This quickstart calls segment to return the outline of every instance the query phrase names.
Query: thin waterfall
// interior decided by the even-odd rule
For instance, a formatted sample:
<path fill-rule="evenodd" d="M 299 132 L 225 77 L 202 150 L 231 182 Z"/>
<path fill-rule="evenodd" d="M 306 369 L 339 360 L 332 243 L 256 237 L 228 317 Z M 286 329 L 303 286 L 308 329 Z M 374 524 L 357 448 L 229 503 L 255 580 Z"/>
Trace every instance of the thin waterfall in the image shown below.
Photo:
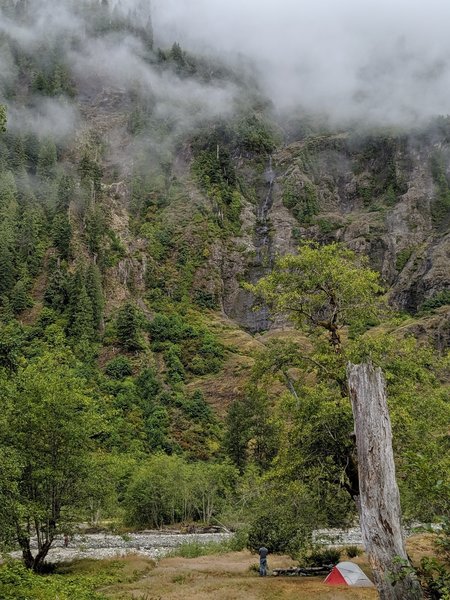
<path fill-rule="evenodd" d="M 271 229 L 271 225 L 269 217 L 273 202 L 273 197 L 276 175 L 273 169 L 272 161 L 272 157 L 270 154 L 267 167 L 264 173 L 265 192 L 257 208 L 256 213 L 257 218 L 254 235 L 255 253 L 255 258 L 249 270 L 249 278 L 252 283 L 256 283 L 258 280 L 269 272 L 273 263 L 273 259 Z M 269 325 L 269 311 L 265 306 L 255 311 L 252 310 L 251 325 L 251 329 L 255 332 L 266 330 Z"/>

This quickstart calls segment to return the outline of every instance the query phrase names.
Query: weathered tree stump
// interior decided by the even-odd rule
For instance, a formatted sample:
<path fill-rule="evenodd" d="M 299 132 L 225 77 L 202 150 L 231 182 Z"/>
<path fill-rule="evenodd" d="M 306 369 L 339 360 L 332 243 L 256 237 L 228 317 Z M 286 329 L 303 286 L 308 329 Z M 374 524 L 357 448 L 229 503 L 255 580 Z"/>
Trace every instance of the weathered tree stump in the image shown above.
<path fill-rule="evenodd" d="M 381 600 L 418 600 L 424 597 L 419 583 L 413 574 L 407 569 L 410 565 L 406 551 L 404 537 L 401 524 L 401 513 L 399 492 L 396 480 L 392 443 L 391 425 L 387 402 L 385 381 L 381 368 L 374 368 L 371 364 L 349 365 L 347 369 L 348 384 L 354 418 L 357 451 L 360 495 L 358 504 L 362 534 L 367 554 L 374 574 L 374 578 Z"/>

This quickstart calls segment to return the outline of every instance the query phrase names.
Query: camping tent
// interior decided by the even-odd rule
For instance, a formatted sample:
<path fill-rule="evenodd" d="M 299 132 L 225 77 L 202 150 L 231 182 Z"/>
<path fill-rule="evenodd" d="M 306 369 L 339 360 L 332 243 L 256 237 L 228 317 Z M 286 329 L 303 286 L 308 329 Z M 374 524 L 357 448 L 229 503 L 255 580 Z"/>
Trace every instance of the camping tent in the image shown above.
<path fill-rule="evenodd" d="M 324 582 L 329 585 L 344 585 L 362 587 L 373 587 L 373 584 L 363 572 L 358 565 L 351 562 L 340 562 L 335 566 L 327 577 Z"/>

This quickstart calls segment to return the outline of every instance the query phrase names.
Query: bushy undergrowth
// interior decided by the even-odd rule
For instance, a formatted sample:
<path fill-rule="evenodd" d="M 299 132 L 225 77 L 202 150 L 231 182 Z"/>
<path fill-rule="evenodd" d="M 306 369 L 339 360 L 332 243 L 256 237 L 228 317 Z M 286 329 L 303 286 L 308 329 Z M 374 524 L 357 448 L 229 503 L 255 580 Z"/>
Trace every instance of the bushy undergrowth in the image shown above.
<path fill-rule="evenodd" d="M 336 548 L 324 548 L 318 547 L 305 554 L 302 558 L 302 566 L 319 567 L 325 565 L 336 565 L 340 561 L 342 553 L 340 549 Z"/>
<path fill-rule="evenodd" d="M 208 555 L 224 554 L 230 552 L 237 552 L 242 550 L 246 547 L 247 537 L 245 530 L 236 532 L 231 538 L 216 542 L 203 543 L 196 541 L 183 543 L 171 552 L 169 556 L 177 556 L 185 558 L 195 558 Z"/>
<path fill-rule="evenodd" d="M 38 575 L 28 570 L 20 562 L 11 562 L 0 567 L 0 599 L 5 600 L 47 600 L 55 598 L 59 600 L 106 600 L 105 596 L 94 591 L 99 587 L 117 581 L 117 575 L 118 567 L 106 570 L 96 575 L 82 575 L 70 576 L 56 575 L 46 576 Z"/>

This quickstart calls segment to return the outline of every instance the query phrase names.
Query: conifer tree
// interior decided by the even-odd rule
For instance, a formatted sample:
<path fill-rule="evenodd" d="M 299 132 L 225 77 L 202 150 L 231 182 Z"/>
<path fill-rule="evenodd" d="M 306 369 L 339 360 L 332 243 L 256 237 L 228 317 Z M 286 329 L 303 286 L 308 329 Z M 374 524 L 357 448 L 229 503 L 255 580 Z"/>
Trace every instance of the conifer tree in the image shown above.
<path fill-rule="evenodd" d="M 44 239 L 43 213 L 40 206 L 34 206 L 27 203 L 23 207 L 19 221 L 18 236 L 17 240 L 19 253 L 19 260 L 26 265 L 29 273 L 33 276 L 38 274 L 42 261 L 45 245 Z"/>
<path fill-rule="evenodd" d="M 39 155 L 40 143 L 37 135 L 33 133 L 29 133 L 25 138 L 24 142 L 26 161 L 27 159 L 27 166 L 31 174 L 36 174 L 37 167 Z"/>
<path fill-rule="evenodd" d="M 6 115 L 6 108 L 5 106 L 0 104 L 0 133 L 2 133 L 6 131 L 6 124 L 7 120 Z"/>
<path fill-rule="evenodd" d="M 10 294 L 10 300 L 12 309 L 16 314 L 21 312 L 32 305 L 32 301 L 28 293 L 29 283 L 29 279 L 25 276 L 18 280 L 14 286 Z"/>
<path fill-rule="evenodd" d="M 87 293 L 85 285 L 82 285 L 77 297 L 72 317 L 72 323 L 70 329 L 70 333 L 74 338 L 78 342 L 86 340 L 92 340 L 95 336 L 94 317 L 92 303 Z"/>
<path fill-rule="evenodd" d="M 70 245 L 72 233 L 72 229 L 67 212 L 57 213 L 53 221 L 52 232 L 53 243 L 62 258 L 66 260 L 70 257 Z"/>
<path fill-rule="evenodd" d="M 142 350 L 142 342 L 139 334 L 140 330 L 139 315 L 137 309 L 131 302 L 127 302 L 120 310 L 117 317 L 116 328 L 117 326 L 117 337 L 120 344 L 125 350 L 132 351 L 138 351 Z"/>
<path fill-rule="evenodd" d="M 41 143 L 39 153 L 37 165 L 37 175 L 43 180 L 53 179 L 56 173 L 57 153 L 55 143 L 51 140 L 47 139 Z"/>
<path fill-rule="evenodd" d="M 104 301 L 101 280 L 100 272 L 97 266 L 93 263 L 91 263 L 88 268 L 86 274 L 86 291 L 90 299 L 92 308 L 94 328 L 98 329 L 101 324 L 103 315 Z"/>
<path fill-rule="evenodd" d="M 66 272 L 62 267 L 60 261 L 53 260 L 49 266 L 49 274 L 47 286 L 44 295 L 45 304 L 57 311 L 63 311 L 68 303 L 68 282 Z"/>
<path fill-rule="evenodd" d="M 26 164 L 26 156 L 23 138 L 21 135 L 15 135 L 10 151 L 10 163 L 11 169 L 15 171 L 19 171 L 24 169 Z"/>
<path fill-rule="evenodd" d="M 67 211 L 75 190 L 74 179 L 69 175 L 63 174 L 59 180 L 58 185 L 56 211 Z"/>
<path fill-rule="evenodd" d="M 11 290 L 14 285 L 15 281 L 15 269 L 14 265 L 13 256 L 11 252 L 5 243 L 0 241 L 0 296 L 7 293 Z"/>

